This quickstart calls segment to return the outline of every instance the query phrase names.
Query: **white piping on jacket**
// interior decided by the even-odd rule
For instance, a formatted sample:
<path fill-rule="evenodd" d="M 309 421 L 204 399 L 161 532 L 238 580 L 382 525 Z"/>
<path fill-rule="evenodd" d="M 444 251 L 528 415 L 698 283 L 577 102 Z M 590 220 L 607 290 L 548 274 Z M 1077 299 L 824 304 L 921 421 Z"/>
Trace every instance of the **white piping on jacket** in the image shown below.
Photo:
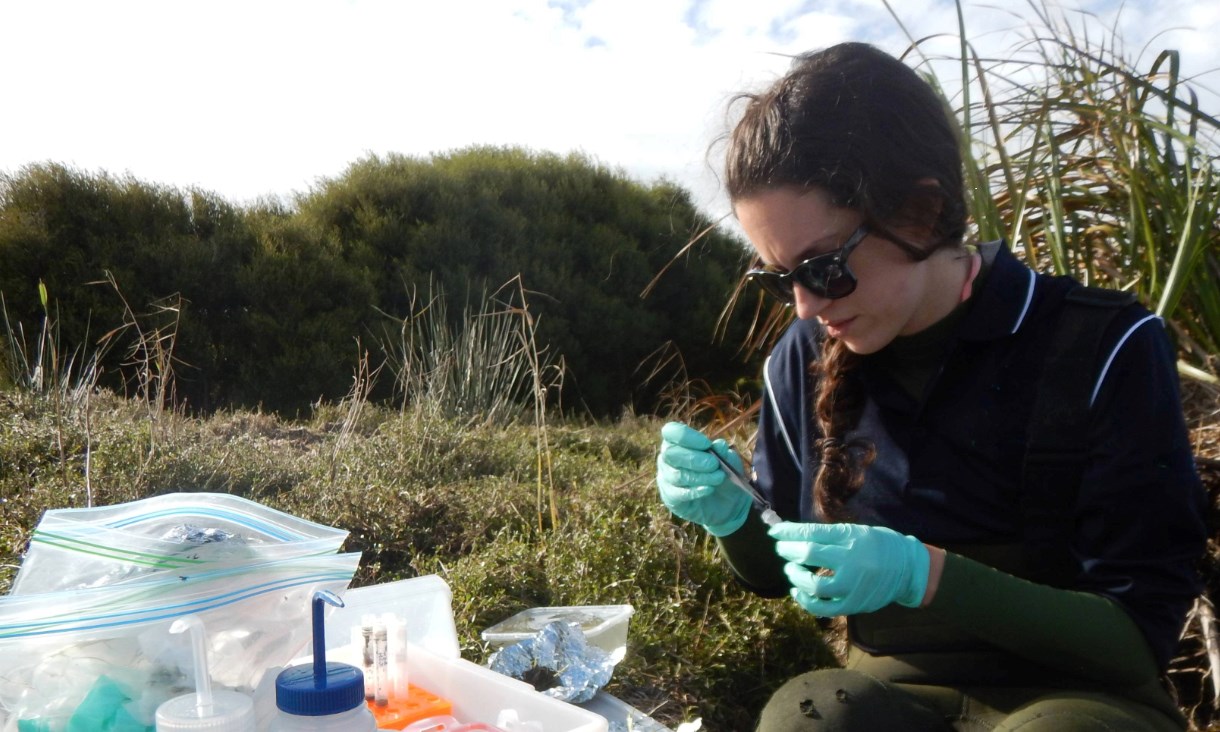
<path fill-rule="evenodd" d="M 1021 312 L 1010 333 L 1015 334 L 1021 326 L 1029 310 L 1034 292 L 1036 279 L 1035 274 L 1032 269 L 1028 270 L 1029 280 L 1025 302 Z"/>
<path fill-rule="evenodd" d="M 799 466 L 801 463 L 782 417 L 782 413 L 776 400 L 774 389 L 772 388 L 769 368 L 771 359 L 771 355 L 765 359 L 763 372 L 765 389 L 777 421 L 782 436 L 786 444 L 792 458 L 794 465 Z"/>
<path fill-rule="evenodd" d="M 1127 332 L 1118 340 L 1114 348 L 1107 359 L 1099 375 L 1094 387 L 1090 400 L 1090 407 L 1092 406 L 1111 365 L 1111 364 L 1118 352 L 1135 330 L 1150 320 L 1161 320 L 1160 317 L 1154 314 L 1149 314 L 1129 328 Z"/>

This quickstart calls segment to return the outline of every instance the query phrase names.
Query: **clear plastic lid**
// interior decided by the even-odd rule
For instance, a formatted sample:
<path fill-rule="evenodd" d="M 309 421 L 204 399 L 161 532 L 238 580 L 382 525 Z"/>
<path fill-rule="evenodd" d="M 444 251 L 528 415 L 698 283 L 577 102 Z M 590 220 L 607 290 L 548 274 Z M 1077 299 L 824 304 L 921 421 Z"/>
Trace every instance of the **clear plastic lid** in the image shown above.
<path fill-rule="evenodd" d="M 630 617 L 634 611 L 632 605 L 609 605 L 591 606 L 572 606 L 540 607 L 527 609 L 485 630 L 482 634 L 484 639 L 501 636 L 510 637 L 526 637 L 539 631 L 551 622 L 558 621 L 577 624 L 587 634 L 597 633 L 612 624 L 619 623 Z"/>

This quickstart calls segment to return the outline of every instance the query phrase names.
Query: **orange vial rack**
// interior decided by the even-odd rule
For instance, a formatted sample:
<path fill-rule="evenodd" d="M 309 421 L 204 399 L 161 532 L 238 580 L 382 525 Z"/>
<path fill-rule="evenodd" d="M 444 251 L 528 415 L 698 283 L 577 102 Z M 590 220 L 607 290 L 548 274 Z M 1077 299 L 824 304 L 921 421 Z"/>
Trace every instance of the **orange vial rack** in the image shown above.
<path fill-rule="evenodd" d="M 452 714 L 452 705 L 450 701 L 412 684 L 408 684 L 408 693 L 405 699 L 391 695 L 385 705 L 379 705 L 373 700 L 368 700 L 366 704 L 376 719 L 378 729 L 400 730 L 415 721 L 433 716 Z"/>

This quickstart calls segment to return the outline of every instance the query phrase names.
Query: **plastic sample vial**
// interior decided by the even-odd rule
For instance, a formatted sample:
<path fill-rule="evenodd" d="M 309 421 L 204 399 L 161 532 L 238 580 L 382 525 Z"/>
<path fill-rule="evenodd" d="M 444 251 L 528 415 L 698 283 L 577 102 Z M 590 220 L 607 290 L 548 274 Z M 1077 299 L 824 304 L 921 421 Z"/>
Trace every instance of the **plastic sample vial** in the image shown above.
<path fill-rule="evenodd" d="M 253 700 L 249 697 L 234 691 L 220 690 L 214 692 L 211 687 L 207 658 L 203 623 L 197 616 L 191 615 L 174 621 L 169 633 L 176 634 L 189 630 L 191 635 L 196 686 L 196 692 L 175 697 L 161 704 L 155 712 L 155 732 L 255 732 L 256 727 Z"/>
<path fill-rule="evenodd" d="M 271 723 L 268 732 L 377 732 L 376 720 L 366 705 L 364 673 L 352 665 L 325 661 L 325 636 L 323 620 L 323 602 L 343 608 L 343 601 L 333 593 L 323 590 L 315 592 L 312 602 L 313 662 L 292 667 L 280 672 L 276 680 L 276 704 L 279 711 Z"/>
<path fill-rule="evenodd" d="M 362 670 L 364 677 L 364 692 L 366 700 L 373 700 L 375 696 L 375 677 L 373 637 L 373 629 L 374 619 L 371 614 L 365 614 L 361 620 L 360 631 L 362 642 L 361 648 L 362 656 Z"/>
<path fill-rule="evenodd" d="M 374 690 L 374 703 L 379 707 L 384 707 L 388 705 L 390 682 L 388 642 L 388 635 L 386 625 L 379 619 L 373 626 L 375 676 Z"/>

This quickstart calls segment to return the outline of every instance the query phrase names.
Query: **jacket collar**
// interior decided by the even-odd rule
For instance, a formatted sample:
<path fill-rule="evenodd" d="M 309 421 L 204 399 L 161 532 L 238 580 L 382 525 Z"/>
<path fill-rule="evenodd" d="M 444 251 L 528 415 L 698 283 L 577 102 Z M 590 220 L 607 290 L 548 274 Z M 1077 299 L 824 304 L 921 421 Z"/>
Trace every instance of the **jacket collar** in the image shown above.
<path fill-rule="evenodd" d="M 984 260 L 990 264 L 981 288 L 977 290 L 976 300 L 965 315 L 959 331 L 959 338 L 970 341 L 984 341 L 997 339 L 1018 332 L 1031 310 L 1034 299 L 1036 274 L 1016 258 L 1003 240 L 982 244 L 979 248 Z"/>

